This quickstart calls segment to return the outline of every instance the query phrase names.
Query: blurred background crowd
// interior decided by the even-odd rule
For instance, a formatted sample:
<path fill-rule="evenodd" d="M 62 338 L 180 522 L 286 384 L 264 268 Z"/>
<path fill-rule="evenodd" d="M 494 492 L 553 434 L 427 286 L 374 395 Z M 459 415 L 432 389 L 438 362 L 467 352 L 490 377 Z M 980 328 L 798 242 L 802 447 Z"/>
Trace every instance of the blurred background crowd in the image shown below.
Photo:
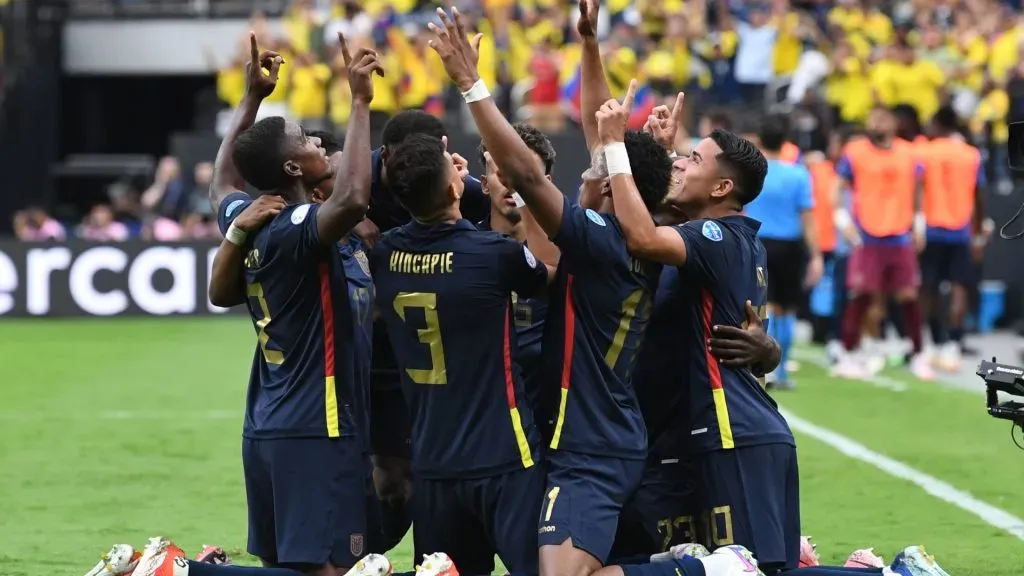
<path fill-rule="evenodd" d="M 804 151 L 827 150 L 830 134 L 858 129 L 875 102 L 902 109 L 904 137 L 913 139 L 941 105 L 950 103 L 962 118 L 965 134 L 984 151 L 992 183 L 1004 195 L 1014 190 L 1005 157 L 1008 118 L 1024 119 L 1024 21 L 1018 0 L 604 0 L 599 31 L 613 92 L 623 93 L 631 77 L 642 81 L 635 115 L 638 128 L 651 108 L 680 91 L 686 91 L 691 135 L 701 135 L 701 118 L 729 117 L 737 130 L 754 133 L 758 119 L 768 111 L 789 113 L 793 132 L 790 140 Z M 248 26 L 238 30 L 237 54 L 231 59 L 208 57 L 221 110 L 212 114 L 222 126 L 243 95 L 247 32 L 254 29 L 262 46 L 281 52 L 286 61 L 278 88 L 264 106 L 263 114 L 294 117 L 309 128 L 345 129 L 350 97 L 336 38 L 341 31 L 357 46 L 371 46 L 383 54 L 388 75 L 376 79 L 373 122 L 378 129 L 396 111 L 421 108 L 471 132 L 472 124 L 428 44 L 426 26 L 440 2 L 425 0 L 295 0 L 277 7 L 273 26 L 263 12 L 254 13 Z M 484 32 L 479 71 L 508 115 L 553 134 L 576 129 L 580 48 L 573 25 L 577 9 L 575 0 L 455 0 L 476 31 Z M 80 222 L 57 222 L 41 207 L 17 213 L 15 231 L 22 240 L 42 240 L 72 236 L 108 240 L 138 237 L 165 240 L 214 237 L 204 199 L 212 168 L 206 162 L 184 167 L 170 156 L 157 162 L 151 178 L 135 178 L 110 187 L 110 205 L 93 208 Z M 127 7 L 140 0 L 120 0 Z"/>

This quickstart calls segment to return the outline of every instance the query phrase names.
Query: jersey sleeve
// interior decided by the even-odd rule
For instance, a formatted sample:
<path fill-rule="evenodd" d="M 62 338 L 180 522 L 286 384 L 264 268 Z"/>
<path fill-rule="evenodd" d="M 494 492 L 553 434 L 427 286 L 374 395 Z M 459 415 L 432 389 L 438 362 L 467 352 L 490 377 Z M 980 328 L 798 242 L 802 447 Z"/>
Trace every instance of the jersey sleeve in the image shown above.
<path fill-rule="evenodd" d="M 616 228 L 605 216 L 590 209 L 585 209 L 565 198 L 561 226 L 553 241 L 563 252 L 571 258 L 584 260 L 595 263 L 606 261 L 608 255 L 617 253 L 623 241 Z"/>
<path fill-rule="evenodd" d="M 320 254 L 323 248 L 320 246 L 318 233 L 316 213 L 320 205 L 315 203 L 308 203 L 291 207 L 277 216 L 269 225 L 267 232 L 267 249 L 277 253 L 289 255 L 296 261 L 300 261 L 314 255 Z"/>
<path fill-rule="evenodd" d="M 226 196 L 222 201 L 218 209 L 218 225 L 222 234 L 226 234 L 226 232 L 233 220 L 247 207 L 253 202 L 253 198 L 244 192 L 236 191 Z"/>
<path fill-rule="evenodd" d="M 734 234 L 712 220 L 698 220 L 688 222 L 674 227 L 682 238 L 686 248 L 686 261 L 682 268 L 687 274 L 704 279 L 713 284 L 724 278 L 726 271 L 722 268 L 728 266 L 729 259 L 728 255 L 736 250 L 736 242 Z"/>
<path fill-rule="evenodd" d="M 844 155 L 836 165 L 836 172 L 838 176 L 852 184 L 854 179 L 852 164 L 848 156 Z"/>
<path fill-rule="evenodd" d="M 535 296 L 547 286 L 547 266 L 531 252 L 528 247 L 513 240 L 503 240 L 500 250 L 502 271 L 508 281 L 510 290 L 515 292 L 523 297 L 529 298 Z"/>

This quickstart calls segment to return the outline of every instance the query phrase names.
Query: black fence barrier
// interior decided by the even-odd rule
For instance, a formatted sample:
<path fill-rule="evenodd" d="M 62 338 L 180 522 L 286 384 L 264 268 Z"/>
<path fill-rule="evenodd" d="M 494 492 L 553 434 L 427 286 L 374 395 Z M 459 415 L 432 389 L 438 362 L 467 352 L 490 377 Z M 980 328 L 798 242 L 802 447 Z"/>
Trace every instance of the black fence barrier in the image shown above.
<path fill-rule="evenodd" d="M 209 272 L 218 244 L 214 242 L 153 243 L 134 241 L 119 243 L 96 243 L 73 241 L 59 244 L 34 244 L 0 241 L 0 316 L 17 317 L 83 317 L 199 315 L 214 315 L 244 312 L 244 306 L 230 311 L 209 304 L 207 293 Z"/>

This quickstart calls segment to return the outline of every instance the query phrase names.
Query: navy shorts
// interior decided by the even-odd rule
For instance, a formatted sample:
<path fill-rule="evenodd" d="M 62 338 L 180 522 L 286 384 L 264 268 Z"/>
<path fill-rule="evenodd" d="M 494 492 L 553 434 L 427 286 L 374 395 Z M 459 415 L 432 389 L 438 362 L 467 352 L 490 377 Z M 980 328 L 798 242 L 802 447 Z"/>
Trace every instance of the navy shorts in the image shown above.
<path fill-rule="evenodd" d="M 415 479 L 412 499 L 415 558 L 434 552 L 446 552 L 462 574 L 491 574 L 494 569 L 494 555 L 498 555 L 509 572 L 533 575 L 538 573 L 538 560 L 536 532 L 536 520 L 544 487 L 544 465 L 538 464 L 529 468 L 481 478 L 453 479 Z"/>
<path fill-rule="evenodd" d="M 925 248 L 920 257 L 920 263 L 923 286 L 927 287 L 932 290 L 937 291 L 940 284 L 945 281 L 964 286 L 969 286 L 975 283 L 975 267 L 969 243 L 951 243 L 927 242 Z"/>
<path fill-rule="evenodd" d="M 274 564 L 321 566 L 328 562 L 339 567 L 351 567 L 364 555 L 367 517 L 365 459 L 359 438 L 258 439 L 243 438 L 242 452 L 249 520 L 247 551 L 251 554 Z"/>
<path fill-rule="evenodd" d="M 371 415 L 370 428 L 372 451 L 375 455 L 396 457 L 411 460 L 411 421 L 407 405 L 399 383 L 397 374 L 377 372 L 372 374 L 370 396 Z"/>
<path fill-rule="evenodd" d="M 546 489 L 544 493 L 538 532 L 538 545 L 559 545 L 571 538 L 574 547 L 583 550 L 605 564 L 609 558 L 623 507 L 641 483 L 646 461 L 597 456 L 561 450 L 550 452 Z"/>
<path fill-rule="evenodd" d="M 742 544 L 753 553 L 765 573 L 797 568 L 800 554 L 800 517 L 797 457 L 795 447 L 787 444 L 767 444 L 714 451 L 692 456 L 695 475 L 695 523 L 699 542 L 711 549 L 732 544 Z"/>
<path fill-rule="evenodd" d="M 673 545 L 697 541 L 691 512 L 694 487 L 692 474 L 687 462 L 674 458 L 648 458 L 640 485 L 622 509 L 610 559 L 615 559 L 641 555 L 649 555 L 666 551 Z"/>

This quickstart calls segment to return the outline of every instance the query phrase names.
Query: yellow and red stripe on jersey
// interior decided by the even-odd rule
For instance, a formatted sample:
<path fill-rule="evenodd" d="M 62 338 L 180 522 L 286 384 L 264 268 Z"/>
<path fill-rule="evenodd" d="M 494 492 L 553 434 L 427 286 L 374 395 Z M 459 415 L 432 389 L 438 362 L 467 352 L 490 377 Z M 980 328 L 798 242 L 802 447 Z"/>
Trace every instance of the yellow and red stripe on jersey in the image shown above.
<path fill-rule="evenodd" d="M 517 445 L 524 468 L 531 468 L 534 464 L 529 443 L 523 428 L 520 414 L 518 410 L 515 393 L 510 342 L 512 309 L 510 303 L 506 311 L 504 327 L 503 348 L 503 355 L 505 390 L 515 437 Z"/>
<path fill-rule="evenodd" d="M 321 262 L 319 266 L 319 274 L 324 333 L 324 361 L 325 383 L 325 415 L 328 437 L 335 438 L 340 436 L 340 426 L 335 379 L 334 315 L 331 291 L 330 270 L 327 262 Z"/>
<path fill-rule="evenodd" d="M 564 424 L 567 400 L 571 376 L 571 369 L 574 345 L 575 312 L 572 297 L 572 289 L 573 277 L 570 273 L 567 277 L 565 303 L 563 365 L 561 379 L 559 409 L 554 432 L 550 446 L 551 449 L 557 449 Z"/>
<path fill-rule="evenodd" d="M 720 367 L 717 360 L 712 354 L 710 348 L 705 344 L 706 363 L 708 367 L 709 381 L 711 388 L 722 447 L 722 449 L 731 449 L 735 447 L 726 398 Z M 702 289 L 702 303 L 704 339 L 706 344 L 712 337 L 714 302 L 714 297 L 708 290 Z"/>

